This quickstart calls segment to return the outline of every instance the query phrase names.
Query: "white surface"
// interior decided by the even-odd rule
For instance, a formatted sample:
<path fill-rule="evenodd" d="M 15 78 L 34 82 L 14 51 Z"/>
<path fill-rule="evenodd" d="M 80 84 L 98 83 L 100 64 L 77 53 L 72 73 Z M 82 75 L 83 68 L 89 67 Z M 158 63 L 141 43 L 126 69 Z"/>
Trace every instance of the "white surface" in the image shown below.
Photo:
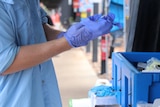
<path fill-rule="evenodd" d="M 93 93 L 91 96 L 91 107 L 95 107 L 95 105 L 111 105 L 118 104 L 115 96 L 111 96 L 101 97 L 96 97 L 95 93 L 94 95 Z"/>
<path fill-rule="evenodd" d="M 153 105 L 153 107 L 160 107 L 160 98 L 156 99 L 155 98 Z"/>
<path fill-rule="evenodd" d="M 91 107 L 91 102 L 90 98 L 84 98 L 80 99 L 72 99 L 72 101 L 70 102 L 72 102 L 70 106 L 71 107 Z"/>

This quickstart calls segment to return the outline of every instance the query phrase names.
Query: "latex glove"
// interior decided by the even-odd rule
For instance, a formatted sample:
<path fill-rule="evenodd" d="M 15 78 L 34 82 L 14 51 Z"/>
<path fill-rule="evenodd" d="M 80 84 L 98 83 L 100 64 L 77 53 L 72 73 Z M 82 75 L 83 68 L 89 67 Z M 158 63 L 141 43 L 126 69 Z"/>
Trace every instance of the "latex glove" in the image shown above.
<path fill-rule="evenodd" d="M 81 22 L 71 26 L 64 35 L 64 36 L 68 42 L 72 47 L 76 47 L 83 46 L 87 45 L 89 41 L 94 39 L 105 34 L 109 33 L 113 25 L 114 15 L 112 14 L 107 15 L 109 16 L 105 16 L 102 18 L 101 19 L 99 15 L 95 15 L 90 17 L 85 20 L 81 21 Z"/>
<path fill-rule="evenodd" d="M 93 93 L 98 97 L 112 96 L 116 95 L 116 93 L 112 87 L 103 85 L 99 85 L 101 86 L 96 86 L 92 88 L 91 88 L 89 92 L 92 93 Z"/>
<path fill-rule="evenodd" d="M 90 34 L 91 36 L 90 32 L 89 32 L 85 29 L 84 25 L 80 24 L 82 23 L 78 23 L 73 25 L 64 33 L 64 36 L 70 45 L 70 46 L 75 47 L 83 46 L 87 45 L 89 40 L 91 40 L 91 38 Z"/>
<path fill-rule="evenodd" d="M 99 15 L 95 15 L 81 21 L 80 23 L 85 26 L 86 30 L 92 34 L 90 35 L 92 40 L 98 37 L 99 36 L 101 36 L 110 32 L 110 31 L 113 26 L 113 22 L 115 17 L 114 14 L 110 13 L 106 16 Z"/>
<path fill-rule="evenodd" d="M 92 16 L 87 17 L 89 18 L 82 19 L 81 23 L 85 23 L 91 20 L 92 21 L 97 21 L 102 17 L 104 17 L 100 14 L 96 14 Z"/>
<path fill-rule="evenodd" d="M 108 20 L 108 16 L 103 16 L 100 14 L 96 14 L 92 16 L 91 16 L 86 19 L 82 20 L 83 25 L 84 24 L 87 23 L 88 20 L 97 21 L 101 18 L 106 19 L 104 20 Z M 119 27 L 119 29 L 122 29 L 123 28 L 122 24 L 117 22 L 113 22 L 113 25 Z M 110 13 L 109 13 L 111 16 L 111 18 L 115 19 L 113 18 L 115 17 L 114 14 Z M 112 15 L 113 15 L 114 16 L 112 16 Z"/>

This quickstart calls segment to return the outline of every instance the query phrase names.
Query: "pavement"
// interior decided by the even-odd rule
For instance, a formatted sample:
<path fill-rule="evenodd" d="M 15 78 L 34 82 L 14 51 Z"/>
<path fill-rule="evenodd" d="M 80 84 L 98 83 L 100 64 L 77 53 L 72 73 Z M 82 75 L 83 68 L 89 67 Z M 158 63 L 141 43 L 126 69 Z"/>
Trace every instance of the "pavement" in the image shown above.
<path fill-rule="evenodd" d="M 58 81 L 60 91 L 63 105 L 63 107 L 69 107 L 69 100 L 72 99 L 87 98 L 88 96 L 88 92 L 95 84 L 98 78 L 96 74 L 95 70 L 89 61 L 85 53 L 82 49 L 83 48 L 76 48 L 62 53 L 57 56 L 53 57 L 53 60 L 55 68 Z"/>
<path fill-rule="evenodd" d="M 97 80 L 102 79 L 106 79 L 110 81 L 112 76 L 112 61 L 111 59 L 107 59 L 107 64 L 106 70 L 107 72 L 102 75 L 100 75 L 101 71 L 101 60 L 100 55 L 97 56 L 99 56 L 97 62 L 92 62 L 92 53 L 86 53 L 85 48 L 86 47 L 81 47 L 79 48 L 74 48 L 68 51 L 62 53 L 54 57 L 53 56 L 53 61 L 55 68 L 59 86 L 60 91 L 62 100 L 63 107 L 69 107 L 69 101 L 72 99 L 76 99 L 87 98 L 88 96 L 88 92 L 91 88 L 95 86 Z M 118 52 L 123 51 L 124 51 L 123 46 L 123 45 L 120 47 L 116 47 L 115 49 L 115 53 L 117 50 Z M 98 55 L 100 50 L 98 47 Z"/>

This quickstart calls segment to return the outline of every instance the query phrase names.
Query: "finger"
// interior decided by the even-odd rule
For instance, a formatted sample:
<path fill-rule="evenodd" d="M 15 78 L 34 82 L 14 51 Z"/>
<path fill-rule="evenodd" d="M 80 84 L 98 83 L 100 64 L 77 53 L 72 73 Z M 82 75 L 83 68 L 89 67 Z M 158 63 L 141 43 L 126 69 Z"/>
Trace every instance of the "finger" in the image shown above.
<path fill-rule="evenodd" d="M 109 13 L 108 15 L 103 17 L 103 19 L 104 19 L 109 22 L 113 22 L 115 18 L 115 15 L 113 13 Z"/>
<path fill-rule="evenodd" d="M 116 26 L 120 29 L 124 28 L 123 27 L 122 23 L 120 23 L 114 22 L 113 25 Z"/>
<path fill-rule="evenodd" d="M 101 14 L 96 14 L 94 15 L 89 17 L 90 20 L 95 21 L 99 20 L 102 16 Z"/>

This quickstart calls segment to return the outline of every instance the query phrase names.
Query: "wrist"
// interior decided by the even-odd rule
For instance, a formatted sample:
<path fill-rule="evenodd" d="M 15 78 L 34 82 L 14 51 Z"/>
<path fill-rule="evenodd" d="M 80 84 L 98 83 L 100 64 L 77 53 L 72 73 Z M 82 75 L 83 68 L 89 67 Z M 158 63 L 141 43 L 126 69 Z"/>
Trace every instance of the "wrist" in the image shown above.
<path fill-rule="evenodd" d="M 69 50 L 70 49 L 74 47 L 68 42 L 68 40 L 64 37 L 61 38 L 64 42 L 65 47 Z"/>
<path fill-rule="evenodd" d="M 81 32 L 80 30 L 79 33 L 75 35 L 68 35 L 66 32 L 64 36 L 68 42 L 68 43 L 70 46 L 75 48 L 78 47 L 87 45 L 88 43 L 92 38 L 92 32 L 89 32 L 87 29 L 83 28 Z"/>
<path fill-rule="evenodd" d="M 73 42 L 73 37 L 66 36 L 68 35 L 66 34 L 65 33 L 64 37 L 68 44 L 69 46 L 70 44 L 70 47 L 74 48 L 75 47 L 77 46 L 74 46 L 72 42 Z"/>
<path fill-rule="evenodd" d="M 64 36 L 65 32 L 60 32 L 62 33 L 58 34 L 57 39 L 58 39 Z"/>

